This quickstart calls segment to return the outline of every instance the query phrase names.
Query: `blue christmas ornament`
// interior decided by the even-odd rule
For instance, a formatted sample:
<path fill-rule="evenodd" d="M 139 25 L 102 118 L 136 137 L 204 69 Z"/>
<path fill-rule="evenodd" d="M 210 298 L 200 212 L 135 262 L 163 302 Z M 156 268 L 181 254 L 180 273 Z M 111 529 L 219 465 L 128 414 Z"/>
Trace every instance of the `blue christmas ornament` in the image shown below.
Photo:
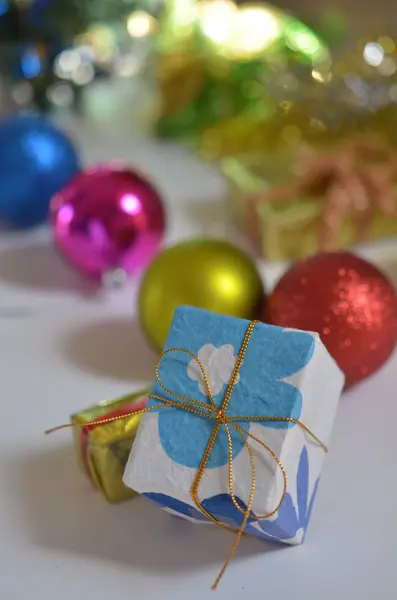
<path fill-rule="evenodd" d="M 81 169 L 78 156 L 70 140 L 47 119 L 38 115 L 13 116 L 0 124 L 0 219 L 10 225 L 19 228 L 24 228 L 38 225 L 47 219 L 51 197 L 62 188 Z"/>

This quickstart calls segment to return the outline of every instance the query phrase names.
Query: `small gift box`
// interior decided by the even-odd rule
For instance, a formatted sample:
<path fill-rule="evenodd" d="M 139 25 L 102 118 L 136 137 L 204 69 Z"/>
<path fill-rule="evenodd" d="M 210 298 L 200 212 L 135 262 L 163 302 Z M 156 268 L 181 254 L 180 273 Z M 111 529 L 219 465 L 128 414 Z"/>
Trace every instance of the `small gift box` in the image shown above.
<path fill-rule="evenodd" d="M 147 405 L 148 389 L 108 403 L 95 405 L 71 417 L 71 422 L 74 427 L 74 436 L 77 455 L 84 472 L 89 476 L 95 487 L 101 491 L 110 502 L 117 502 L 128 498 L 134 495 L 133 491 L 125 486 L 122 481 L 123 472 L 142 416 L 135 413 Z M 103 423 L 104 418 L 110 422 Z"/>
<path fill-rule="evenodd" d="M 328 353 L 317 334 L 281 328 L 222 315 L 191 307 L 179 307 L 175 313 L 164 351 L 159 360 L 157 374 L 148 404 L 149 412 L 144 415 L 124 475 L 124 482 L 170 513 L 197 523 L 214 523 L 234 530 L 240 528 L 261 538 L 295 544 L 302 543 L 307 528 L 345 376 Z"/>
<path fill-rule="evenodd" d="M 231 211 L 236 221 L 253 241 L 263 256 L 271 260 L 287 260 L 310 255 L 322 250 L 333 250 L 351 246 L 359 242 L 397 235 L 397 155 L 386 143 L 364 139 L 346 141 L 343 146 L 337 146 L 330 149 L 306 149 L 297 154 L 268 155 L 246 159 L 231 158 L 222 160 L 222 168 L 230 184 L 229 195 Z"/>

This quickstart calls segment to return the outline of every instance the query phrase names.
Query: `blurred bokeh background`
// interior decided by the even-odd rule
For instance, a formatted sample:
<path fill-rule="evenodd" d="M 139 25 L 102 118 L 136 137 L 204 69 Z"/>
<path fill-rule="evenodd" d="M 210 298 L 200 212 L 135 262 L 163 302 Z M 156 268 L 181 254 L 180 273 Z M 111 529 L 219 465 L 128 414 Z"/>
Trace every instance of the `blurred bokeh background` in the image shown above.
<path fill-rule="evenodd" d="M 272 6 L 257 2 L 238 2 L 234 4 L 249 9 L 239 16 L 240 25 L 232 24 L 232 3 L 225 0 L 99 0 L 95 2 L 84 0 L 0 0 L 0 67 L 2 76 L 1 95 L 2 113 L 6 111 L 6 105 L 28 106 L 34 104 L 44 110 L 53 107 L 82 109 L 87 88 L 93 83 L 111 78 L 133 81 L 146 68 L 154 46 L 170 52 L 172 45 L 189 35 L 197 37 L 198 30 L 210 44 L 204 44 L 205 51 L 214 57 L 222 53 L 235 60 L 274 52 L 274 40 L 282 34 L 281 22 L 283 13 L 278 10 L 291 12 L 321 38 L 336 56 L 362 39 L 376 41 L 379 36 L 392 39 L 397 27 L 393 19 L 396 9 L 392 0 L 382 0 L 378 2 L 354 0 L 348 3 L 341 0 L 328 0 L 320 4 L 311 0 L 276 0 Z M 307 39 L 302 43 L 289 43 L 289 50 L 316 54 L 316 44 Z M 384 73 L 394 73 L 394 67 L 390 62 L 383 66 Z M 227 52 L 222 52 L 221 46 L 227 47 Z"/>
<path fill-rule="evenodd" d="M 299 254 L 301 234 L 310 213 L 312 220 L 305 253 L 317 251 L 318 201 L 305 208 L 305 196 L 327 199 L 331 195 L 330 205 L 338 207 L 340 236 L 333 245 L 347 247 L 364 238 L 353 234 L 375 205 L 381 219 L 365 234 L 371 239 L 394 235 L 388 224 L 392 210 L 385 202 L 395 184 L 393 144 L 397 143 L 397 40 L 394 19 L 396 9 L 391 0 L 345 2 L 328 0 L 320 5 L 312 0 L 276 0 L 273 4 L 255 0 L 21 0 L 0 0 L 0 123 L 10 116 L 38 110 L 56 121 L 61 114 L 72 116 L 66 123 L 66 137 L 77 129 L 87 131 L 86 122 L 120 124 L 126 137 L 143 134 L 147 140 L 170 140 L 186 146 L 201 159 L 213 164 L 240 193 L 242 210 L 230 208 L 242 230 L 247 228 L 242 216 L 252 195 L 296 175 L 296 164 L 291 152 L 309 144 L 315 154 L 360 135 L 366 137 L 365 159 L 355 145 L 348 159 L 357 170 L 368 158 L 368 144 L 375 134 L 387 145 L 372 151 L 380 163 L 365 183 L 365 210 L 359 207 L 361 193 L 347 191 L 349 198 L 342 213 L 334 189 L 335 185 L 349 186 L 352 180 L 342 177 L 338 165 L 331 164 L 332 177 L 321 181 L 321 190 L 301 187 L 293 190 L 289 216 L 270 215 L 261 207 L 262 235 L 272 247 L 270 252 L 259 250 L 266 258 L 289 259 Z M 18 120 L 9 128 L 0 126 L 0 151 L 5 157 L 11 142 L 16 144 L 14 158 L 3 164 L 0 180 L 9 191 L 0 213 L 5 221 L 21 225 L 27 222 L 26 208 L 34 205 L 31 160 L 27 160 L 24 144 L 25 129 L 36 128 L 36 123 Z M 296 249 L 276 248 L 277 229 L 281 222 L 297 225 L 298 238 Z M 72 158 L 69 165 L 54 166 L 54 179 L 64 167 L 63 183 L 80 165 Z M 47 191 L 41 219 L 45 220 L 51 196 L 60 189 L 55 184 Z M 42 137 L 36 149 L 37 168 L 42 174 Z M 19 169 L 26 160 L 26 178 L 22 187 Z M 349 215 L 353 218 L 345 233 L 342 226 Z M 71 157 L 68 141 L 64 140 L 63 150 Z M 248 227 L 247 239 L 255 237 Z M 324 219 L 329 220 L 325 201 Z M 111 151 L 105 160 L 116 158 Z M 44 124 L 43 136 L 50 135 Z"/>

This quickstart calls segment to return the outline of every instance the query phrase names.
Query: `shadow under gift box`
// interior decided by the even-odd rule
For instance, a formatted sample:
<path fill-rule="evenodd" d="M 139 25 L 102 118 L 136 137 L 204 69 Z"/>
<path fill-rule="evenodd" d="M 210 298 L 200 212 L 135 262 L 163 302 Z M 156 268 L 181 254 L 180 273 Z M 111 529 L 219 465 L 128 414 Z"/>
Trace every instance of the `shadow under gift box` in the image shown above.
<path fill-rule="evenodd" d="M 125 500 L 135 495 L 134 491 L 124 485 L 122 479 L 125 466 L 142 416 L 133 413 L 144 408 L 147 403 L 149 390 L 143 390 L 113 401 L 93 406 L 71 416 L 71 423 L 82 427 L 74 427 L 74 440 L 79 463 L 96 488 L 101 491 L 108 501 L 115 502 Z M 90 422 L 128 415 L 124 418 L 107 423 L 83 425 Z"/>
<path fill-rule="evenodd" d="M 262 256 L 273 261 L 294 259 L 312 255 L 321 250 L 320 237 L 321 220 L 323 215 L 325 198 L 324 193 L 298 193 L 285 200 L 279 200 L 275 202 L 265 200 L 253 206 L 252 197 L 268 191 L 277 186 L 283 186 L 294 181 L 293 169 L 295 164 L 292 154 L 281 153 L 272 155 L 226 158 L 221 161 L 221 169 L 229 182 L 228 197 L 230 209 L 233 219 L 240 229 L 246 233 Z M 373 202 L 375 209 L 368 225 L 363 232 L 358 221 L 359 217 L 348 211 L 342 216 L 340 224 L 336 232 L 335 248 L 346 248 L 361 242 L 397 236 L 397 216 L 383 215 Z M 397 215 L 397 175 L 395 185 L 395 207 Z"/>
<path fill-rule="evenodd" d="M 256 477 L 252 511 L 245 528 L 246 532 L 268 540 L 274 540 L 296 545 L 303 541 L 309 520 L 325 455 L 323 444 L 328 445 L 345 377 L 322 343 L 318 334 L 280 328 L 257 322 L 253 328 L 247 321 L 191 307 L 180 307 L 176 310 L 159 366 L 159 379 L 154 382 L 151 394 L 174 401 L 183 398 L 210 404 L 202 374 L 193 356 L 199 357 L 207 376 L 216 408 L 221 408 L 241 348 L 245 348 L 243 359 L 225 414 L 257 439 L 246 437 L 254 454 Z M 124 482 L 170 513 L 197 523 L 209 523 L 207 516 L 198 509 L 192 497 L 192 488 L 216 423 L 213 419 L 162 403 L 151 397 L 147 406 L 163 406 L 144 415 L 125 470 Z M 225 430 L 221 424 L 197 491 L 202 507 L 222 524 L 240 528 L 244 515 L 236 507 L 230 492 L 228 440 Z M 243 437 L 229 424 L 233 453 L 232 468 L 233 491 L 240 507 L 246 508 L 254 475 L 250 467 L 250 456 Z M 253 515 L 270 515 L 265 520 L 257 520 Z M 284 485 L 283 469 L 286 475 L 286 489 Z"/>

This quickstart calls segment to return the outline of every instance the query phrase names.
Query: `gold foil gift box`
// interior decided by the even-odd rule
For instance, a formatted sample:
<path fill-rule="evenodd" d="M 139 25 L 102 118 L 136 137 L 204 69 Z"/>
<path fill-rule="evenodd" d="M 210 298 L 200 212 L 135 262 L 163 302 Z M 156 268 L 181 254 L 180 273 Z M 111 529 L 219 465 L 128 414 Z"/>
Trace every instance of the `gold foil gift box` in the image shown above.
<path fill-rule="evenodd" d="M 226 158 L 221 163 L 221 167 L 229 182 L 229 196 L 230 206 L 234 219 L 252 240 L 262 255 L 270 260 L 288 260 L 310 255 L 320 251 L 341 249 L 364 241 L 379 239 L 397 235 L 397 154 L 386 142 L 376 139 L 355 138 L 335 147 L 325 149 L 303 148 L 296 152 L 245 158 Z"/>
<path fill-rule="evenodd" d="M 122 481 L 125 466 L 142 416 L 134 413 L 145 407 L 149 390 L 144 390 L 111 402 L 95 405 L 71 417 L 71 424 L 79 425 L 74 427 L 74 437 L 77 454 L 81 466 L 96 488 L 100 490 L 110 502 L 116 502 L 124 500 L 133 496 L 134 492 L 126 487 Z M 125 418 L 104 423 L 99 422 L 105 419 L 110 419 L 123 416 L 125 414 Z M 92 423 L 98 420 L 98 424 Z"/>
<path fill-rule="evenodd" d="M 276 73 L 263 88 L 261 92 L 262 105 L 259 110 L 242 111 L 237 115 L 217 121 L 205 128 L 200 137 L 198 145 L 201 156 L 205 159 L 212 160 L 231 156 L 293 151 L 298 144 L 323 145 L 337 144 L 344 139 L 351 136 L 380 130 L 389 133 L 390 123 L 395 120 L 392 116 L 393 111 L 375 110 L 365 103 L 362 107 L 344 82 L 332 80 L 332 84 L 315 83 L 310 75 L 310 82 L 302 73 L 302 78 L 292 71 L 285 73 Z"/>

